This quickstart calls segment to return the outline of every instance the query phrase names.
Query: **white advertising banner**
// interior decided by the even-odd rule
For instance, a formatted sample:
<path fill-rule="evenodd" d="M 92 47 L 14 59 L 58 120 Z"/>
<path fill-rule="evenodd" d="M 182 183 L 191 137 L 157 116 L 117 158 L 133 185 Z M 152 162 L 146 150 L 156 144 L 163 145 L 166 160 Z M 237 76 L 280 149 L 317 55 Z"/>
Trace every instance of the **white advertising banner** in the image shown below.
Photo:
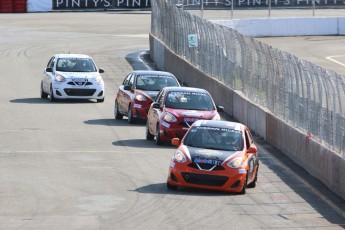
<path fill-rule="evenodd" d="M 27 0 L 27 12 L 43 12 L 52 11 L 53 7 L 52 6 L 52 0 Z"/>

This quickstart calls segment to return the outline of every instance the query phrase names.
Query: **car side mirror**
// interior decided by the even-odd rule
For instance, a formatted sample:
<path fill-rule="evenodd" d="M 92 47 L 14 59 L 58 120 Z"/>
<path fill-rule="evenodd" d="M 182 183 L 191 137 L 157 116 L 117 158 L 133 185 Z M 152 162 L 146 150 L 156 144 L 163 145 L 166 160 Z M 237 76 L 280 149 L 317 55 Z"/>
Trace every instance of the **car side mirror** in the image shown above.
<path fill-rule="evenodd" d="M 217 106 L 217 111 L 220 112 L 224 112 L 224 107 L 222 106 Z"/>
<path fill-rule="evenodd" d="M 129 85 L 125 85 L 124 88 L 124 90 L 131 90 L 131 86 Z"/>
<path fill-rule="evenodd" d="M 152 104 L 152 108 L 156 109 L 160 109 L 160 104 L 158 102 L 155 102 Z"/>
<path fill-rule="evenodd" d="M 46 70 L 46 72 L 53 72 L 52 68 L 51 67 L 47 67 Z"/>
<path fill-rule="evenodd" d="M 171 145 L 178 146 L 180 143 L 180 139 L 178 138 L 173 138 L 171 142 L 173 144 Z"/>
<path fill-rule="evenodd" d="M 250 146 L 247 151 L 247 153 L 257 153 L 257 148 L 252 146 Z"/>
<path fill-rule="evenodd" d="M 98 72 L 100 73 L 104 73 L 105 72 L 104 69 L 99 68 Z"/>

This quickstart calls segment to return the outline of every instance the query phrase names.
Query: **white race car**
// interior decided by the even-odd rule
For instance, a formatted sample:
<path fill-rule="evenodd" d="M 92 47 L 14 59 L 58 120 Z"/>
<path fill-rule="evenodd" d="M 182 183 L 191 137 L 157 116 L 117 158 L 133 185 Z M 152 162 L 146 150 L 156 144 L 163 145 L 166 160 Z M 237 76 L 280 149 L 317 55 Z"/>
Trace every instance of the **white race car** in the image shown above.
<path fill-rule="evenodd" d="M 55 101 L 57 99 L 95 99 L 99 102 L 103 102 L 105 97 L 104 82 L 100 74 L 105 72 L 102 68 L 98 69 L 91 57 L 81 54 L 55 54 L 49 61 L 46 68 L 45 68 L 41 83 L 40 92 L 41 98 L 45 98 L 49 97 L 51 101 Z"/>

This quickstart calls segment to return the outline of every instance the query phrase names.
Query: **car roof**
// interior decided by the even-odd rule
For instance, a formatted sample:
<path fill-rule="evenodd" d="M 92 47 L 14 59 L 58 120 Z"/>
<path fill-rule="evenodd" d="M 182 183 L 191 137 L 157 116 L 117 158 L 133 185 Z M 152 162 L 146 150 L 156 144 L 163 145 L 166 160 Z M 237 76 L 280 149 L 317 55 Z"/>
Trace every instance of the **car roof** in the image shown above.
<path fill-rule="evenodd" d="M 83 54 L 56 54 L 55 56 L 58 58 L 90 58 L 90 56 Z"/>
<path fill-rule="evenodd" d="M 243 130 L 244 130 L 245 126 L 244 124 L 237 122 L 228 121 L 210 120 L 199 120 L 195 122 L 194 121 L 193 126 L 206 127 L 224 128 L 226 128 L 240 131 Z"/>
<path fill-rule="evenodd" d="M 165 87 L 165 89 L 168 93 L 170 91 L 189 92 L 193 92 L 204 93 L 208 93 L 207 90 L 201 88 L 187 87 Z"/>
<path fill-rule="evenodd" d="M 175 76 L 172 73 L 163 71 L 146 70 L 145 70 L 137 70 L 130 72 L 133 73 L 137 75 L 143 74 L 156 75 L 166 75 Z"/>

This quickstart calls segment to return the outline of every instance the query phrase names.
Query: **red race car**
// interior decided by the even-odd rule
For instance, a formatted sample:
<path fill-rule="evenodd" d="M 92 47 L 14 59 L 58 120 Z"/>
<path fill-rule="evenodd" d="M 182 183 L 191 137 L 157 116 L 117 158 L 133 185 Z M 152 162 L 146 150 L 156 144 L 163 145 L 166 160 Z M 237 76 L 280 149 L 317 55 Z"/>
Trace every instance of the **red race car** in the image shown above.
<path fill-rule="evenodd" d="M 128 117 L 128 123 L 135 123 L 137 119 L 147 119 L 147 113 L 151 104 L 160 90 L 165 87 L 170 86 L 180 86 L 179 82 L 174 75 L 168 72 L 158 71 L 148 71 L 144 70 L 142 71 L 133 71 L 128 74 L 124 80 L 117 93 L 115 99 L 114 111 L 114 115 L 115 119 L 122 119 L 124 115 Z"/>
<path fill-rule="evenodd" d="M 245 194 L 247 187 L 252 188 L 256 186 L 259 166 L 259 159 L 258 152 L 249 129 L 244 125 L 240 123 L 225 121 L 219 121 L 199 120 L 193 124 L 182 140 L 174 138 L 171 144 L 179 146 L 171 160 L 167 182 L 167 189 L 176 189 L 180 186 L 224 191 Z"/>
<path fill-rule="evenodd" d="M 218 112 L 225 109 L 221 106 L 216 106 L 210 94 L 204 89 L 188 87 L 166 87 L 161 90 L 154 101 L 151 105 L 148 114 L 146 126 L 146 139 L 151 140 L 155 139 L 157 145 L 163 144 L 165 142 L 170 142 L 174 137 L 182 138 L 192 124 L 199 119 L 210 120 L 220 120 L 220 116 Z"/>

